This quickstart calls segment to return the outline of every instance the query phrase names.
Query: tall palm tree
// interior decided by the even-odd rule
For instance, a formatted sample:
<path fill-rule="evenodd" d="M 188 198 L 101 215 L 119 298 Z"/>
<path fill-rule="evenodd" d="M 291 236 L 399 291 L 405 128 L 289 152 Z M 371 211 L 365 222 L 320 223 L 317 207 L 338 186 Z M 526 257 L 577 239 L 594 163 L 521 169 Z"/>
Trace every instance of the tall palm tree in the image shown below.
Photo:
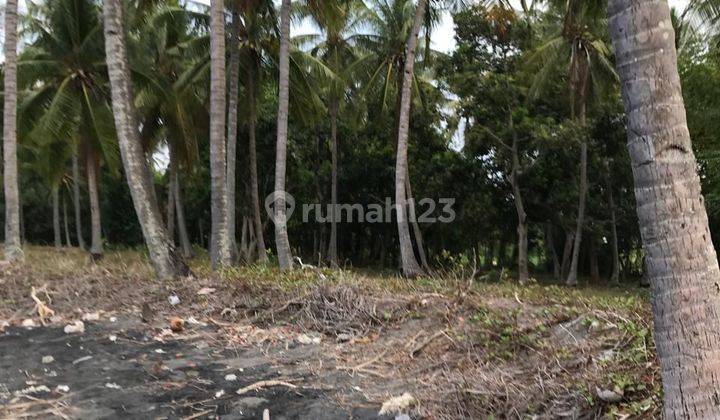
<path fill-rule="evenodd" d="M 133 75 L 138 87 L 135 103 L 138 108 L 142 126 L 141 137 L 146 153 L 150 153 L 162 144 L 166 145 L 170 161 L 168 167 L 168 215 L 168 226 L 174 225 L 173 220 L 177 219 L 177 229 L 184 258 L 190 258 L 194 255 L 188 234 L 179 171 L 193 169 L 198 159 L 198 135 L 196 125 L 200 125 L 199 116 L 203 115 L 205 107 L 200 94 L 206 83 L 209 68 L 208 37 L 195 28 L 205 28 L 207 24 L 207 15 L 182 9 L 176 0 L 170 0 L 144 11 L 143 17 L 135 29 L 143 36 L 136 36 L 135 49 L 137 53 L 133 58 Z"/>
<path fill-rule="evenodd" d="M 330 120 L 331 134 L 330 142 L 331 148 L 331 207 L 332 211 L 330 237 L 328 248 L 328 260 L 332 267 L 338 267 L 337 229 L 338 181 L 339 162 L 338 117 L 343 105 L 352 73 L 353 65 L 361 59 L 354 48 L 354 39 L 359 37 L 357 31 L 364 22 L 363 13 L 366 9 L 363 1 L 351 0 L 342 0 L 338 2 L 329 2 L 317 0 L 306 0 L 303 10 L 325 34 L 325 40 L 315 47 L 314 51 L 332 72 L 334 77 L 328 83 L 327 101 Z"/>
<path fill-rule="evenodd" d="M 419 0 L 416 9 L 411 33 L 407 41 L 402 82 L 399 120 L 395 178 L 395 199 L 400 249 L 403 273 L 408 277 L 416 277 L 425 273 L 415 257 L 408 223 L 407 204 L 408 163 L 407 159 L 411 97 L 416 51 L 419 33 L 423 22 L 428 0 Z"/>
<path fill-rule="evenodd" d="M 84 251 L 86 250 L 86 245 L 83 234 L 82 227 L 82 220 L 80 202 L 80 174 L 77 153 L 74 151 L 72 155 L 72 165 L 73 199 L 75 222 L 76 234 L 79 248 Z"/>
<path fill-rule="evenodd" d="M 76 155 L 84 156 L 90 206 L 91 232 L 90 254 L 97 259 L 103 253 L 99 191 L 98 185 L 100 165 L 104 162 L 113 174 L 117 174 L 119 165 L 119 155 L 111 110 L 108 102 L 107 77 L 103 39 L 99 16 L 100 11 L 97 3 L 91 0 L 59 0 L 40 4 L 28 4 L 29 11 L 28 30 L 36 36 L 23 53 L 20 62 L 22 84 L 32 89 L 21 105 L 21 115 L 33 109 L 43 109 L 41 116 L 33 120 L 31 126 L 35 136 L 61 140 L 72 146 Z"/>
<path fill-rule="evenodd" d="M 231 8 L 232 19 L 228 45 L 229 51 L 228 84 L 227 149 L 226 177 L 227 181 L 227 218 L 229 237 L 235 259 L 237 256 L 236 225 L 236 164 L 238 129 L 238 105 L 240 66 L 240 35 L 242 24 L 237 4 L 233 3 Z"/>
<path fill-rule="evenodd" d="M 720 374 L 720 319 L 718 285 L 720 274 L 716 252 L 712 242 L 695 158 L 687 125 L 669 8 L 666 0 L 639 3 L 629 0 L 610 0 L 608 7 L 610 29 L 615 50 L 628 122 L 628 142 L 635 183 L 635 193 L 648 277 L 651 283 L 656 347 L 660 361 L 664 392 L 664 418 L 720 418 L 720 406 L 717 402 L 718 378 Z"/>
<path fill-rule="evenodd" d="M 9 261 L 23 260 L 23 253 L 20 236 L 20 203 L 18 181 L 17 154 L 17 106 L 18 102 L 17 89 L 18 84 L 17 77 L 17 25 L 18 21 L 17 8 L 17 0 L 7 0 L 5 14 L 5 39 L 4 52 L 5 56 L 4 77 L 3 147 L 4 169 L 5 228 L 5 259 Z"/>
<path fill-rule="evenodd" d="M 126 176 L 136 211 L 156 274 L 160 279 L 170 279 L 188 274 L 189 270 L 183 259 L 176 250 L 164 227 L 157 202 L 152 177 L 145 154 L 140 141 L 135 112 L 128 60 L 124 37 L 125 33 L 123 25 L 123 6 L 121 0 L 105 0 L 103 10 L 107 64 L 112 94 L 112 103 L 120 148 Z"/>
<path fill-rule="evenodd" d="M 591 92 L 597 93 L 603 89 L 603 82 L 617 78 L 611 64 L 611 53 L 605 41 L 606 26 L 603 17 L 603 0 L 550 0 L 550 16 L 558 16 L 562 21 L 560 28 L 552 30 L 549 39 L 543 42 L 537 49 L 533 56 L 542 58 L 543 66 L 536 76 L 531 89 L 531 95 L 536 96 L 559 64 L 567 64 L 570 119 L 584 126 L 586 123 L 588 96 Z M 587 199 L 588 182 L 587 178 L 588 152 L 587 140 L 583 137 L 580 141 L 580 170 L 578 212 L 570 265 L 566 285 L 577 285 L 577 275 Z"/>
<path fill-rule="evenodd" d="M 227 199 L 227 150 L 225 140 L 226 107 L 225 34 L 224 0 L 212 0 L 210 11 L 210 45 L 211 67 L 210 110 L 210 161 L 211 183 L 211 243 L 210 252 L 213 269 L 232 265 L 232 245 L 228 228 Z"/>
<path fill-rule="evenodd" d="M 274 215 L 276 248 L 280 269 L 293 269 L 293 263 L 287 228 L 286 204 L 284 199 L 285 187 L 288 133 L 289 99 L 290 69 L 290 38 L 291 0 L 283 0 L 281 7 L 281 25 L 279 59 L 279 91 L 277 125 L 276 163 L 275 170 L 275 202 Z"/>

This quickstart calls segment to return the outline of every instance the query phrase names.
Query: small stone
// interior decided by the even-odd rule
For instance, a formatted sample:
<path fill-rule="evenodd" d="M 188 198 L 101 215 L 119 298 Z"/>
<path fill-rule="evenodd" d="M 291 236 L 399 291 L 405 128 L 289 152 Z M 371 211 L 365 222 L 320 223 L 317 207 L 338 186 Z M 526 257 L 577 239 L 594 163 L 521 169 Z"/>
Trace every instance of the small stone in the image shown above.
<path fill-rule="evenodd" d="M 82 320 L 85 321 L 97 321 L 100 319 L 100 315 L 99 312 L 94 312 L 92 313 L 86 313 L 82 316 Z"/>
<path fill-rule="evenodd" d="M 65 393 L 69 392 L 70 389 L 68 385 L 59 385 L 55 387 L 54 391 L 57 393 Z"/>
<path fill-rule="evenodd" d="M 107 388 L 113 389 L 117 389 L 119 390 L 123 388 L 119 385 L 115 383 L 106 383 L 105 386 Z"/>
<path fill-rule="evenodd" d="M 22 327 L 28 328 L 32 328 L 37 326 L 35 325 L 37 325 L 33 319 L 29 318 L 24 320 L 21 322 Z"/>
<path fill-rule="evenodd" d="M 64 328 L 64 332 L 67 334 L 74 334 L 72 333 L 83 334 L 85 331 L 85 326 L 83 322 L 81 321 L 76 321 L 75 323 L 67 325 Z"/>
<path fill-rule="evenodd" d="M 115 316 L 111 317 L 110 316 L 109 320 L 112 324 L 113 323 L 117 322 L 117 317 L 113 317 Z"/>
<path fill-rule="evenodd" d="M 42 357 L 42 363 L 45 364 L 49 364 L 54 362 L 54 357 L 50 355 L 48 355 Z"/>
<path fill-rule="evenodd" d="M 116 342 L 118 337 L 115 335 L 111 335 L 108 337 L 111 342 Z"/>
<path fill-rule="evenodd" d="M 301 344 L 305 345 L 312 344 L 313 342 L 313 338 L 305 334 L 302 334 L 297 337 L 297 341 Z"/>
<path fill-rule="evenodd" d="M 342 333 L 337 336 L 337 342 L 342 343 L 351 341 L 353 337 L 351 334 L 343 333 Z"/>
<path fill-rule="evenodd" d="M 617 388 L 613 390 L 596 388 L 596 392 L 599 399 L 605 402 L 612 403 L 620 402 L 623 398 L 623 391 Z"/>
<path fill-rule="evenodd" d="M 225 391 L 224 390 L 220 390 L 215 393 L 215 398 L 219 398 L 223 396 L 225 393 Z"/>
<path fill-rule="evenodd" d="M 177 295 L 173 294 L 174 295 L 170 295 L 168 299 L 169 303 L 173 306 L 175 306 L 179 304 L 181 302 L 179 297 Z"/>
<path fill-rule="evenodd" d="M 227 374 L 224 379 L 227 381 L 232 382 L 237 380 L 237 376 L 234 374 Z"/>

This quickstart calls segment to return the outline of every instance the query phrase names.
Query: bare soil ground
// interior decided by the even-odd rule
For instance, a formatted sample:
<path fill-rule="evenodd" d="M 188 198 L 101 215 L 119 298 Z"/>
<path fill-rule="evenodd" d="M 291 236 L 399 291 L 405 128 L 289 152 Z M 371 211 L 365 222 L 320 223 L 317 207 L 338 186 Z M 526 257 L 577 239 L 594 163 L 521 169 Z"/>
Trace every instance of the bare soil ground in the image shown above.
<path fill-rule="evenodd" d="M 521 287 L 509 281 L 493 282 L 467 279 L 470 274 L 455 270 L 435 279 L 414 280 L 308 268 L 285 274 L 263 267 L 249 267 L 212 275 L 202 258 L 193 264 L 194 278 L 168 283 L 154 280 L 143 257 L 132 251 L 112 252 L 95 265 L 78 251 L 31 248 L 25 266 L 0 266 L 0 418 L 260 418 L 267 409 L 271 419 L 409 418 L 650 418 L 659 416 L 660 386 L 652 339 L 646 292 L 638 289 L 570 288 L 537 284 Z M 65 333 L 64 327 L 82 320 L 85 332 Z"/>

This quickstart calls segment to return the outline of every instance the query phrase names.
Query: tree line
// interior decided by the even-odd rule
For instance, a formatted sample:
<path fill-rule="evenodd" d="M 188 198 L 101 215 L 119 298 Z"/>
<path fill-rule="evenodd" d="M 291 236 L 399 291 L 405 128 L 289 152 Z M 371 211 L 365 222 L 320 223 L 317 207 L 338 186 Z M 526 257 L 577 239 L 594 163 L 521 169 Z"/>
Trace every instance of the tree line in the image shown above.
<path fill-rule="evenodd" d="M 420 277 L 442 264 L 467 264 L 470 258 L 489 268 L 514 262 L 519 283 L 544 272 L 575 286 L 581 273 L 618 280 L 623 276 L 643 274 L 652 286 L 656 339 L 662 369 L 667 417 L 708 418 L 720 415 L 717 398 L 719 268 L 709 229 L 715 221 L 713 139 L 717 54 L 712 28 L 718 8 L 714 1 L 692 1 L 689 14 L 671 12 L 666 0 L 521 1 L 519 10 L 505 0 L 486 2 L 385 0 L 283 1 L 278 10 L 271 0 L 212 1 L 210 7 L 172 0 L 60 0 L 31 5 L 18 26 L 17 0 L 9 0 L 6 5 L 3 134 L 5 230 L 5 259 L 22 262 L 24 234 L 34 241 L 51 231 L 55 245 L 62 246 L 61 204 L 67 245 L 72 242 L 66 201 L 73 202 L 76 245 L 83 247 L 89 229 L 89 254 L 100 259 L 106 238 L 125 244 L 144 243 L 158 278 L 186 277 L 194 243 L 208 249 L 213 268 L 271 259 L 287 271 L 299 255 L 336 267 L 350 263 L 398 266 L 406 277 Z M 288 190 L 305 202 L 367 202 L 395 198 L 395 223 L 376 226 L 357 224 L 304 224 L 287 216 L 283 195 L 276 195 L 271 228 L 262 213 L 263 197 Z M 455 224 L 423 226 L 414 219 L 417 197 L 456 197 L 459 217 Z M 448 55 L 433 50 L 431 37 L 442 10 L 455 13 L 457 49 Z M 312 22 L 319 35 L 289 36 L 293 17 Z M 89 204 L 90 228 L 83 225 L 84 196 Z M 168 159 L 167 170 L 157 170 L 152 159 Z M 689 133 L 698 136 L 699 167 Z M 700 188 L 709 188 L 709 215 Z M 52 227 L 43 224 L 50 200 Z M 680 83 L 690 87 L 684 99 Z M 691 15 L 707 22 L 696 26 Z M 17 55 L 18 38 L 25 44 Z"/>

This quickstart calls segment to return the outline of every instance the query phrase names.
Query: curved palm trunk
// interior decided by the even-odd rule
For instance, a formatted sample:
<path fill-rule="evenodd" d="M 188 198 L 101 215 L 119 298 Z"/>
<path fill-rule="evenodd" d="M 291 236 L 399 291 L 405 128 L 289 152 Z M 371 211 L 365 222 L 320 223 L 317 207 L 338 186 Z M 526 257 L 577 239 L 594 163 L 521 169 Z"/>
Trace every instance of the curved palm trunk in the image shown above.
<path fill-rule="evenodd" d="M 236 234 L 236 171 L 238 124 L 238 104 L 240 57 L 239 42 L 241 23 L 239 14 L 235 7 L 232 14 L 232 25 L 228 47 L 230 51 L 228 74 L 229 85 L 228 90 L 227 144 L 227 166 L 226 170 L 227 184 L 227 222 L 230 242 L 233 253 L 233 260 L 236 261 L 238 254 Z"/>
<path fill-rule="evenodd" d="M 3 132 L 4 184 L 5 216 L 5 243 L 4 249 L 5 259 L 9 261 L 20 261 L 24 259 L 21 241 L 20 226 L 20 204 L 17 159 L 17 19 L 17 0 L 7 0 L 5 11 L 5 33 L 4 52 L 5 58 Z"/>
<path fill-rule="evenodd" d="M 211 241 L 210 252 L 212 267 L 216 269 L 232 265 L 232 247 L 228 223 L 227 206 L 228 201 L 226 171 L 227 167 L 227 153 L 225 141 L 226 103 L 225 42 L 224 0 L 211 0 L 210 36 L 211 76 L 210 97 L 210 149 L 211 193 Z"/>
<path fill-rule="evenodd" d="M 262 264 L 268 262 L 266 247 L 263 234 L 263 227 L 260 206 L 258 175 L 256 145 L 256 136 L 257 106 L 255 93 L 256 89 L 255 73 L 256 63 L 255 57 L 253 54 L 253 64 L 247 73 L 247 94 L 249 105 L 249 142 L 248 151 L 249 155 L 250 191 L 252 210 L 253 215 L 252 220 L 256 243 L 258 259 Z"/>
<path fill-rule="evenodd" d="M 75 151 L 72 156 L 72 165 L 73 187 L 73 200 L 75 219 L 75 225 L 78 245 L 81 250 L 86 250 L 86 245 L 83 237 L 80 200 L 80 179 L 78 158 Z"/>
<path fill-rule="evenodd" d="M 280 269 L 291 269 L 293 265 L 292 257 L 287 228 L 286 211 L 284 198 L 285 186 L 288 125 L 289 91 L 289 82 L 290 16 L 291 0 L 283 0 L 281 10 L 281 35 L 279 65 L 279 103 L 277 127 L 276 163 L 275 172 L 275 203 L 274 216 L 276 245 Z"/>
<path fill-rule="evenodd" d="M 148 163 L 139 138 L 138 125 L 135 119 L 135 111 L 124 37 L 122 0 L 105 0 L 103 10 L 106 53 L 108 70 L 111 87 L 113 112 L 123 164 L 134 205 L 142 230 L 152 264 L 158 277 L 162 279 L 170 279 L 188 274 L 189 270 L 184 260 L 176 251 L 163 225 Z"/>
<path fill-rule="evenodd" d="M 338 261 L 337 232 L 337 224 L 339 216 L 338 211 L 338 154 L 339 144 L 337 134 L 338 104 L 336 99 L 332 97 L 330 106 L 331 140 L 331 217 L 330 235 L 328 253 L 328 260 L 332 268 L 336 268 L 339 266 Z"/>
<path fill-rule="evenodd" d="M 670 419 L 720 418 L 718 391 L 720 386 L 720 295 L 718 288 L 720 270 L 710 234 L 708 220 L 685 114 L 669 7 L 665 0 L 639 2 L 630 0 L 610 0 L 608 7 L 609 21 L 628 121 L 628 142 L 635 183 L 637 210 L 645 254 L 647 273 L 651 286 L 656 348 L 660 360 L 664 394 L 664 417 Z"/>
<path fill-rule="evenodd" d="M 90 255 L 96 260 L 102 257 L 103 249 L 101 227 L 101 213 L 99 201 L 98 182 L 97 174 L 99 165 L 98 159 L 93 151 L 86 154 L 86 165 L 91 222 L 91 236 Z"/>
<path fill-rule="evenodd" d="M 407 210 L 406 181 L 408 170 L 408 164 L 407 160 L 411 94 L 416 50 L 418 41 L 418 37 L 428 0 L 419 0 L 415 13 L 412 31 L 406 45 L 405 63 L 401 96 L 396 164 L 395 177 L 395 197 L 400 250 L 403 274 L 408 277 L 415 277 L 425 274 L 416 259 L 414 253 L 409 228 Z"/>
<path fill-rule="evenodd" d="M 171 172 L 170 183 L 173 199 L 172 204 L 175 208 L 175 212 L 177 219 L 177 227 L 179 240 L 182 251 L 183 257 L 187 259 L 195 257 L 189 237 L 182 198 L 182 193 L 179 180 L 179 176 L 177 156 L 172 146 L 169 148 Z"/>
<path fill-rule="evenodd" d="M 59 192 L 57 186 L 53 186 L 51 192 L 52 204 L 53 220 L 53 224 L 54 242 L 55 248 L 60 249 L 62 246 L 62 238 L 60 218 L 59 199 Z"/>
<path fill-rule="evenodd" d="M 518 151 L 518 141 L 514 131 L 514 127 L 512 115 L 509 116 L 510 128 L 513 133 L 511 182 L 518 221 L 517 225 L 518 243 L 517 247 L 518 251 L 517 257 L 518 269 L 518 280 L 520 284 L 525 284 L 529 281 L 528 257 L 527 215 L 525 209 L 519 182 L 520 161 Z"/>
<path fill-rule="evenodd" d="M 409 217 L 412 227 L 413 235 L 417 249 L 420 261 L 419 262 L 424 270 L 429 272 L 430 270 L 425 251 L 422 233 L 416 216 L 415 203 L 414 197 L 411 186 L 409 170 L 408 171 L 405 182 L 406 182 L 406 189 Z"/>

